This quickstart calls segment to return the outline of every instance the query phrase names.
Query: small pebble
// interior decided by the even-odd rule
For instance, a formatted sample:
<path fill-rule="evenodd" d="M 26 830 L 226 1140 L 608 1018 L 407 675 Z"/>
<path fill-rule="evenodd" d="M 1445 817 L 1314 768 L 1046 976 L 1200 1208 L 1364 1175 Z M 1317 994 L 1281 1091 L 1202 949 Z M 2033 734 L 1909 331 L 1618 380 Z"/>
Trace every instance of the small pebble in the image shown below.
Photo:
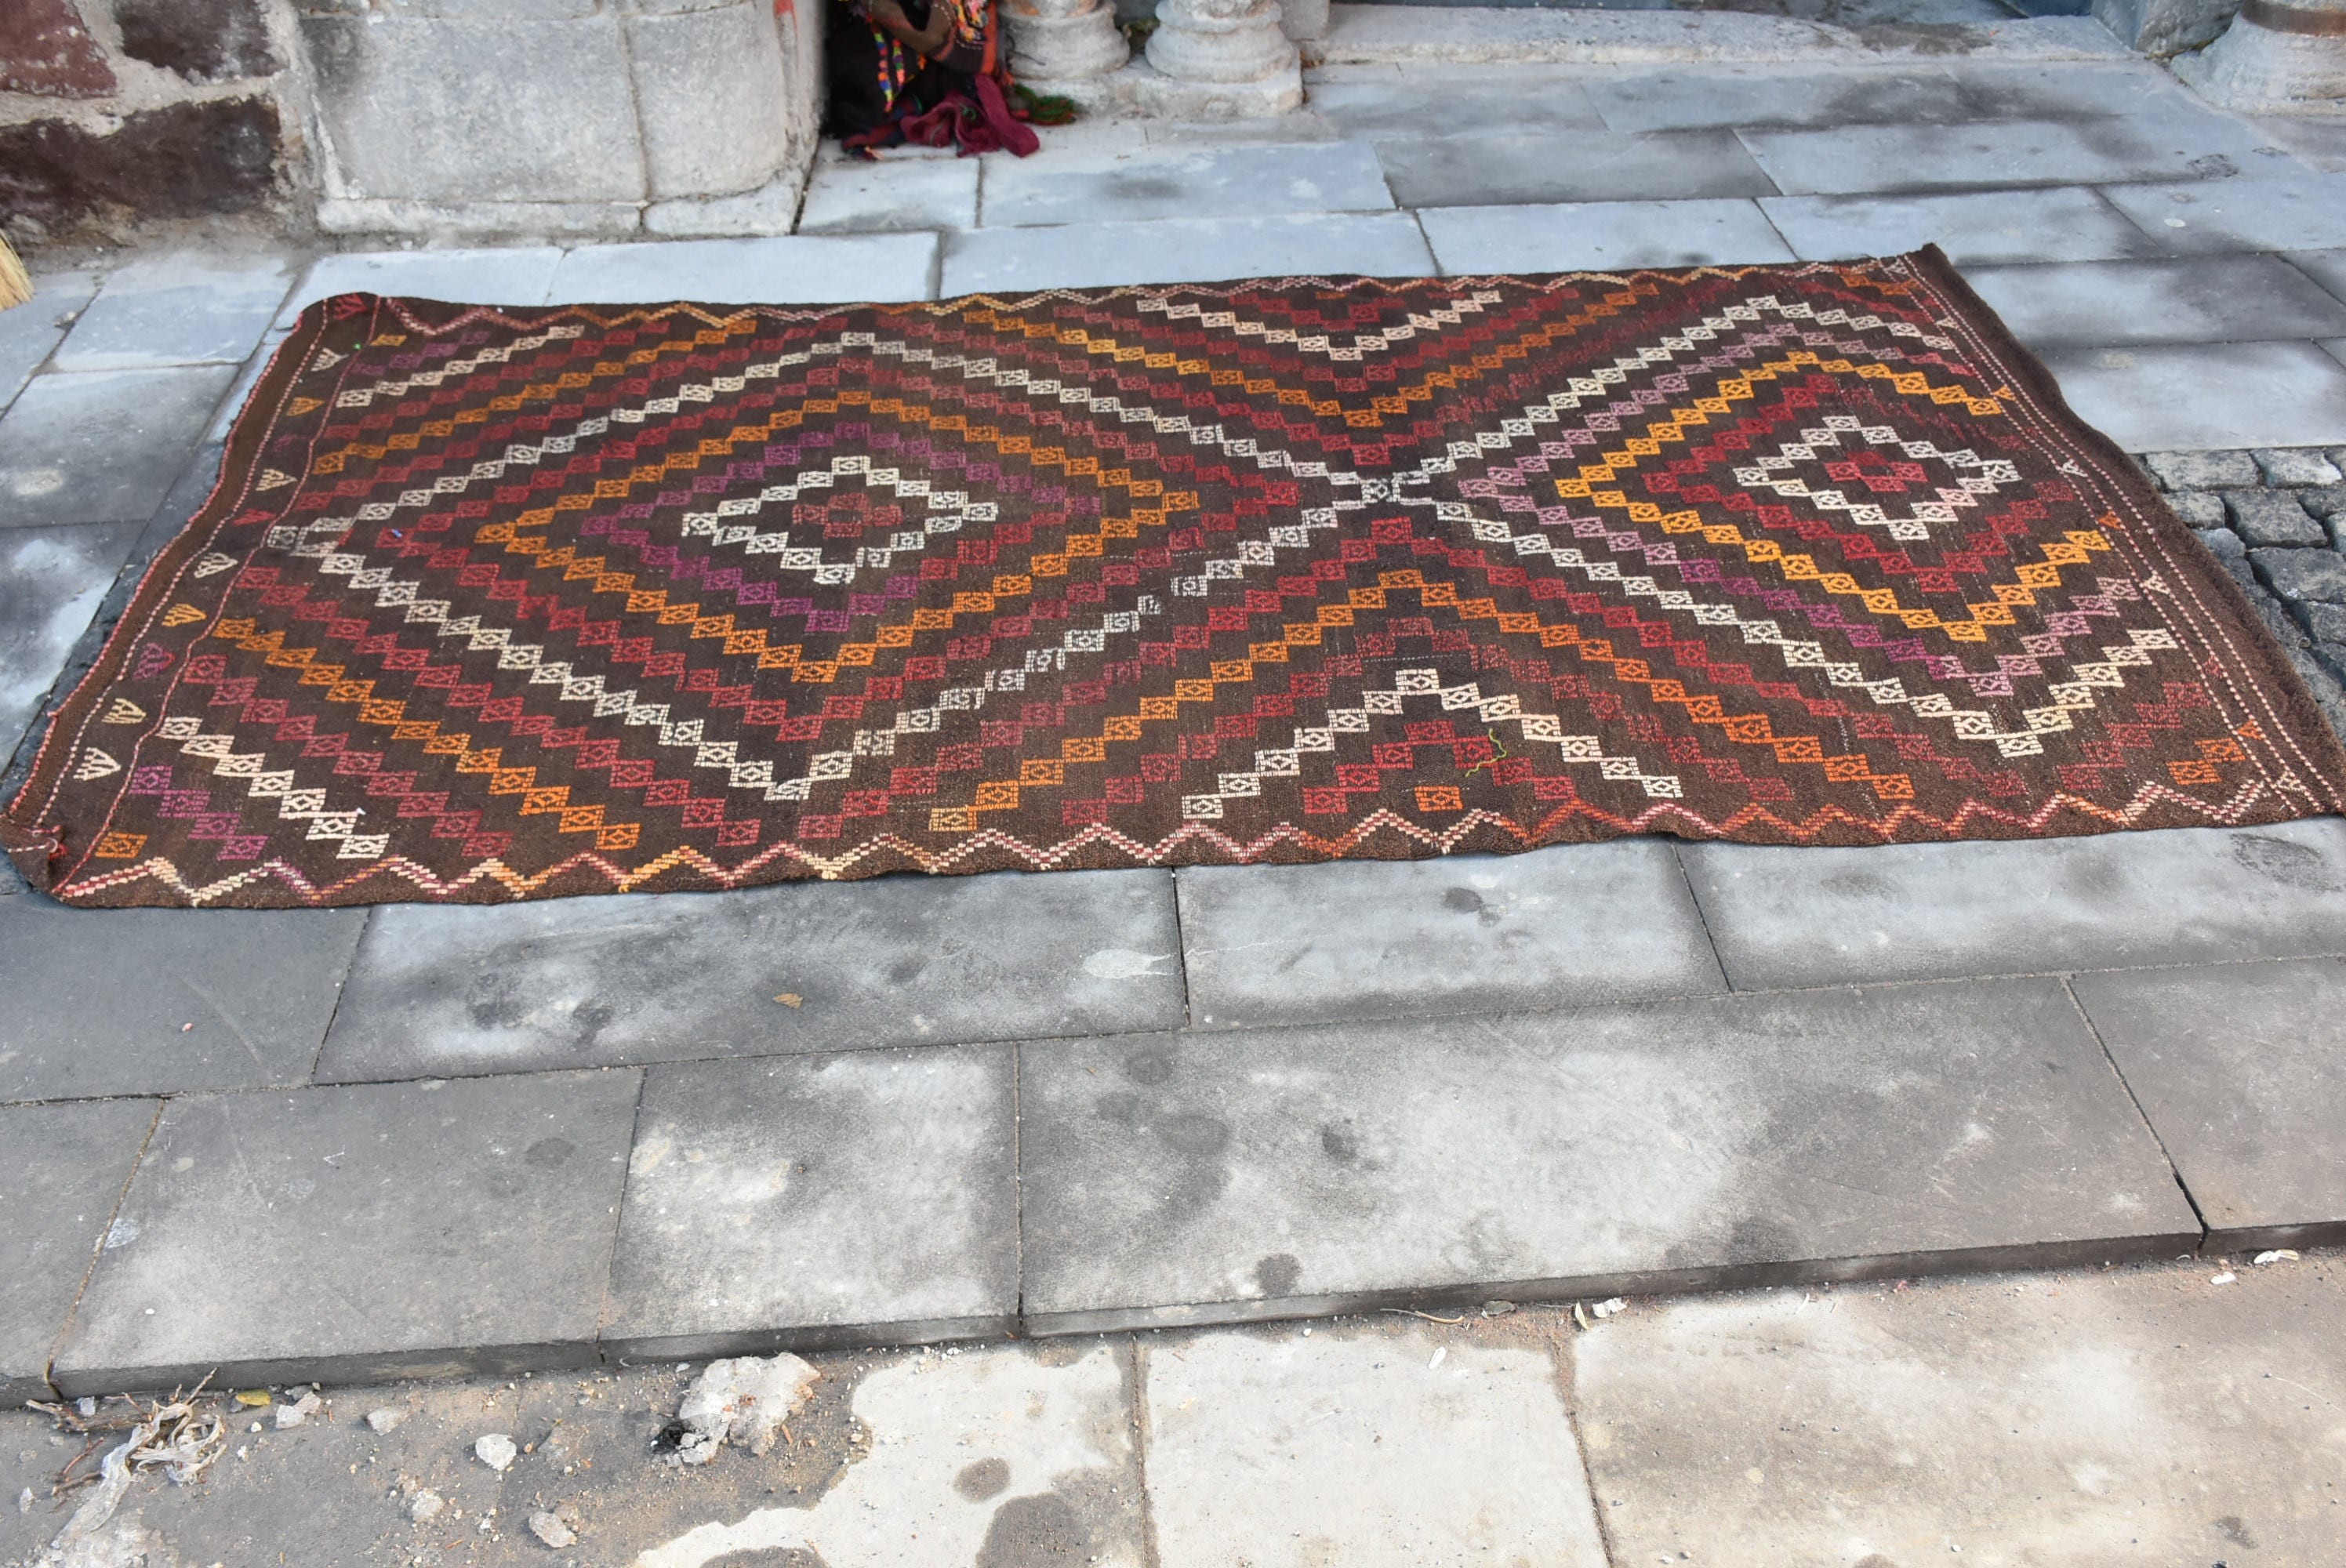
<path fill-rule="evenodd" d="M 418 1492 L 409 1502 L 407 1511 L 411 1521 L 419 1523 L 426 1522 L 437 1517 L 444 1508 L 444 1501 L 434 1490 L 425 1489 Z"/>
<path fill-rule="evenodd" d="M 558 1550 L 576 1544 L 576 1535 L 556 1514 L 550 1512 L 540 1512 L 531 1515 L 527 1522 L 529 1530 L 547 1547 Z"/>
<path fill-rule="evenodd" d="M 408 1418 L 405 1411 L 391 1408 L 382 1408 L 368 1412 L 364 1419 L 369 1428 L 377 1434 L 386 1434 L 396 1430 Z"/>
<path fill-rule="evenodd" d="M 492 1433 L 479 1438 L 474 1446 L 474 1451 L 480 1461 L 494 1470 L 503 1471 L 514 1462 L 517 1453 L 516 1445 L 508 1434 Z"/>

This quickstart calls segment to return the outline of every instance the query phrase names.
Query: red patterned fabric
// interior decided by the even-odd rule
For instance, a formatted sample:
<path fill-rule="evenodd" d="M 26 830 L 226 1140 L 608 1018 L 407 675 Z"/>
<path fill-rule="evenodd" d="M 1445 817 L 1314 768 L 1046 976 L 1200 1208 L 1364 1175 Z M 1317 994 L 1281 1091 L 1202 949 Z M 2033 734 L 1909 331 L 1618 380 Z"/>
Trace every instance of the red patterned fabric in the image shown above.
<path fill-rule="evenodd" d="M 1841 845 L 2278 820 L 2341 809 L 2346 759 L 2235 587 L 2116 451 L 2082 425 L 1935 253 L 1860 263 L 1517 279 L 1272 280 L 842 307 L 495 310 L 343 295 L 307 312 L 237 424 L 219 492 L 154 565 L 93 673 L 59 712 L 5 831 L 28 876 L 74 903 L 303 904 L 735 886 L 804 876 L 1430 855 L 1645 832 Z"/>

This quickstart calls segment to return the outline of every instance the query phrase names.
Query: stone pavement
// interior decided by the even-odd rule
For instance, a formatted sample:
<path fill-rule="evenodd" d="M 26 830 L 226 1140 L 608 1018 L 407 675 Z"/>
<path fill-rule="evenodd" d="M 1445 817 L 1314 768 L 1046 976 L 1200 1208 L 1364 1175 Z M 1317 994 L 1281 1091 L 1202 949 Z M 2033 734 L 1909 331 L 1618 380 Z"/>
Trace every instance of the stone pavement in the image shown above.
<path fill-rule="evenodd" d="M 1765 1291 L 1561 1308 L 1494 1308 L 964 1347 L 812 1354 L 819 1377 L 763 1457 L 735 1442 L 697 1468 L 661 1458 L 661 1438 L 698 1367 L 673 1364 L 386 1387 L 335 1386 L 293 1427 L 278 1413 L 312 1390 L 277 1387 L 272 1407 L 232 1410 L 228 1451 L 192 1486 L 142 1476 L 80 1563 L 123 1568 L 225 1568 L 284 1562 L 312 1567 L 875 1568 L 897 1563 L 1145 1568 L 1415 1568 L 1460 1563 L 1550 1568 L 1917 1568 L 1925 1563 L 2324 1568 L 2346 1535 L 2346 1471 L 2338 1439 L 2346 1397 L 2346 1274 L 2336 1253 Z M 81 1495 L 52 1496 L 56 1476 L 86 1445 L 36 1411 L 0 1414 L 1 1563 L 41 1563 Z M 495 1434 L 519 1450 L 501 1471 L 475 1454 Z"/>
<path fill-rule="evenodd" d="M 2346 1237 L 2346 1090 L 2331 1065 L 2346 1036 L 2346 822 L 1863 850 L 1618 842 L 1494 860 L 912 880 L 463 909 L 71 912 L 14 887 L 0 901 L 0 1398 L 164 1386 L 217 1369 L 236 1381 L 518 1371 L 717 1353 L 1212 1324 L 1373 1308 L 2113 1261 Z M 2346 139 L 2320 122 L 2249 122 L 2205 108 L 2150 64 L 2084 46 L 2074 19 L 1942 51 L 1821 50 L 1801 62 L 1469 65 L 1348 20 L 1300 117 L 1267 125 L 1098 122 L 1052 133 L 1035 159 L 821 161 L 795 235 L 773 239 L 329 255 L 260 251 L 98 258 L 0 325 L 0 751 L 78 669 L 144 561 L 202 499 L 235 402 L 304 300 L 351 288 L 484 300 L 834 300 L 1283 272 L 1535 270 L 1841 256 L 1939 242 L 2055 370 L 2083 412 L 2151 464 L 2262 602 L 2338 718 L 2341 606 L 2333 453 L 2346 447 Z"/>

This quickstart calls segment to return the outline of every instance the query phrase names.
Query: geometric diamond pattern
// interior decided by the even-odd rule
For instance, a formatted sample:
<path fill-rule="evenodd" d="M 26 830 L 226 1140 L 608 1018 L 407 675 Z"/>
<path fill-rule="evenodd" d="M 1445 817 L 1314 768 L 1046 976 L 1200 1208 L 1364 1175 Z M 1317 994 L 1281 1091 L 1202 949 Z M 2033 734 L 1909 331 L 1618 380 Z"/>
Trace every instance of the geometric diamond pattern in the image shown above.
<path fill-rule="evenodd" d="M 736 886 L 807 876 L 1436 855 L 1644 832 L 1843 845 L 2287 820 L 2346 805 L 2346 759 L 2242 597 L 2115 449 L 2085 427 L 1935 252 L 1855 263 L 1441 280 L 1293 279 L 838 307 L 482 308 L 346 294 L 309 309 L 236 424 L 219 490 L 152 567 L 97 667 L 57 714 L 4 834 L 34 882 L 76 904 L 303 905 Z"/>

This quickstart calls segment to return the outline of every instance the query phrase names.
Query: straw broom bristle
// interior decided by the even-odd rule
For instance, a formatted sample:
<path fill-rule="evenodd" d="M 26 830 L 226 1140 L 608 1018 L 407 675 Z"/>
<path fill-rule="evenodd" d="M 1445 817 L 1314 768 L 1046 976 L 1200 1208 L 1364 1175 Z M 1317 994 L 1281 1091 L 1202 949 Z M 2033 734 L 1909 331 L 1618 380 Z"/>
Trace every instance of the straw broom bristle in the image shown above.
<path fill-rule="evenodd" d="M 32 281 L 21 260 L 4 235 L 0 235 L 0 311 L 29 301 L 34 292 Z"/>

